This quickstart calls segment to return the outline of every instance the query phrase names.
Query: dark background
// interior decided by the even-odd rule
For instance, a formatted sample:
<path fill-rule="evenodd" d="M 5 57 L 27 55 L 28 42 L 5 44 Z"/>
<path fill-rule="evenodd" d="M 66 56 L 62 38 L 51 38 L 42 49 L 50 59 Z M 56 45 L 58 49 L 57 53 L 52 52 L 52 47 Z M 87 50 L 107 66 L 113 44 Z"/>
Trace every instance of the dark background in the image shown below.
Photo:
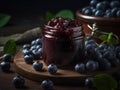
<path fill-rule="evenodd" d="M 43 14 L 47 11 L 53 12 L 53 13 L 63 9 L 69 9 L 75 11 L 86 5 L 88 5 L 89 0 L 0 0 L 0 12 L 9 13 L 7 14 L 16 15 L 22 16 L 23 15 L 38 14 Z"/>

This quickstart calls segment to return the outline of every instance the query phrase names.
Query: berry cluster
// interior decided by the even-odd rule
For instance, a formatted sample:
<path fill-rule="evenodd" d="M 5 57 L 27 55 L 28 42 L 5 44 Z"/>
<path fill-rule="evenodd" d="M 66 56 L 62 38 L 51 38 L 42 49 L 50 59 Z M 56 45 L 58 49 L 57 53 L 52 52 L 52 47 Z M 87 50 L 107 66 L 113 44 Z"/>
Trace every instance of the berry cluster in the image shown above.
<path fill-rule="evenodd" d="M 116 66 L 120 65 L 120 46 L 115 46 L 113 45 L 109 46 L 106 44 L 100 44 L 99 46 L 91 36 L 88 36 L 86 41 L 85 42 L 85 62 L 77 64 L 76 63 L 75 69 L 76 71 L 82 73 L 88 71 L 95 71 L 99 70 L 102 71 L 109 70 L 113 67 L 118 67 Z"/>
<path fill-rule="evenodd" d="M 37 38 L 37 39 L 32 41 L 31 44 L 27 44 L 23 45 L 23 50 L 22 50 L 24 57 L 25 62 L 29 64 L 32 64 L 33 62 L 33 60 L 39 60 L 41 58 L 43 50 L 42 47 L 42 38 Z"/>
<path fill-rule="evenodd" d="M 57 31 L 58 32 L 60 32 L 57 34 L 71 34 L 72 30 L 72 28 L 77 27 L 82 25 L 76 20 L 73 20 L 68 18 L 56 17 L 52 19 L 46 24 L 45 29 L 48 30 L 50 29 L 48 28 L 51 28 Z"/>
<path fill-rule="evenodd" d="M 102 0 L 104 1 L 98 0 L 91 0 L 89 6 L 82 8 L 82 13 L 86 15 L 100 17 L 118 17 L 119 19 L 120 15 L 120 1 L 118 0 Z"/>

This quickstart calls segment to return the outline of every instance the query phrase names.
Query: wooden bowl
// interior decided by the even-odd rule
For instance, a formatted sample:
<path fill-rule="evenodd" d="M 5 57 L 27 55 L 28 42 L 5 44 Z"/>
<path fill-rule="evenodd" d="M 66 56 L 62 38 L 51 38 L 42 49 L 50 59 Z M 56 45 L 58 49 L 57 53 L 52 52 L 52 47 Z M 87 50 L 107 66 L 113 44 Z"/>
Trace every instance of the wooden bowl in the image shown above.
<path fill-rule="evenodd" d="M 120 39 L 120 18 L 111 18 L 101 17 L 97 17 L 91 16 L 83 15 L 80 10 L 77 10 L 76 13 L 76 17 L 78 20 L 79 21 L 84 24 L 87 25 L 85 26 L 89 28 L 88 30 L 85 30 L 85 33 L 90 33 L 91 32 L 90 28 L 88 27 L 90 26 L 94 23 L 96 23 L 96 24 L 100 31 L 107 32 L 112 32 L 118 36 Z"/>

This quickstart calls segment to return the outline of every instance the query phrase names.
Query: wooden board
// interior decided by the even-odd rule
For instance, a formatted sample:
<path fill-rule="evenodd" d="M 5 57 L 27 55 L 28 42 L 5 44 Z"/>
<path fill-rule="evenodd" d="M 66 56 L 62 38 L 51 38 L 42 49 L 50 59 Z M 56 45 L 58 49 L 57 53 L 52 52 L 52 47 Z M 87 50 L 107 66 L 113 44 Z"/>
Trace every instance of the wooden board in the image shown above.
<path fill-rule="evenodd" d="M 33 67 L 31 66 L 33 65 L 27 64 L 25 63 L 22 52 L 20 50 L 16 55 L 14 59 L 14 65 L 16 72 L 22 75 L 23 76 L 28 78 L 32 80 L 39 81 L 41 82 L 42 80 L 49 79 L 53 81 L 54 81 L 55 84 L 68 85 L 74 85 L 72 84 L 76 85 L 82 83 L 84 79 L 85 78 L 89 76 L 91 76 L 95 75 L 99 73 L 111 73 L 120 69 L 119 67 L 115 68 L 112 68 L 111 70 L 103 72 L 103 71 L 92 72 L 88 72 L 83 74 L 77 72 L 73 70 L 67 69 L 62 69 L 58 68 L 58 70 L 56 74 L 55 75 L 51 75 L 50 73 L 46 71 L 47 66 L 44 64 L 43 59 L 42 62 L 44 66 L 45 71 L 39 72 L 40 71 L 35 71 Z"/>

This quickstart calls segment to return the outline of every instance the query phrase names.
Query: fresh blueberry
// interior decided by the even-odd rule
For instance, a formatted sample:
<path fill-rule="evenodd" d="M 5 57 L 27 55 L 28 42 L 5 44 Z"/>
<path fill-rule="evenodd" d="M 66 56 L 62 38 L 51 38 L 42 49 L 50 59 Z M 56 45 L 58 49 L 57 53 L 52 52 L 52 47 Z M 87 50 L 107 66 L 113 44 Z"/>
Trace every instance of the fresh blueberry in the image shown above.
<path fill-rule="evenodd" d="M 120 18 L 120 10 L 118 10 L 116 14 L 117 17 Z"/>
<path fill-rule="evenodd" d="M 111 8 L 120 7 L 120 1 L 118 0 L 113 0 L 113 2 L 112 0 L 110 4 Z"/>
<path fill-rule="evenodd" d="M 41 38 L 37 38 L 36 41 L 37 46 L 38 45 L 42 45 L 42 39 Z"/>
<path fill-rule="evenodd" d="M 25 49 L 23 49 L 22 52 L 24 56 L 27 55 L 28 55 L 32 54 L 31 50 Z"/>
<path fill-rule="evenodd" d="M 37 45 L 36 44 L 36 40 L 34 40 L 31 42 L 31 46 Z"/>
<path fill-rule="evenodd" d="M 43 80 L 41 84 L 41 87 L 46 90 L 52 90 L 54 86 L 54 83 L 50 80 Z"/>
<path fill-rule="evenodd" d="M 26 55 L 25 54 L 24 59 L 27 64 L 32 64 L 33 63 L 33 59 L 34 59 L 32 55 Z"/>
<path fill-rule="evenodd" d="M 99 2 L 98 4 L 97 2 L 96 9 L 99 10 L 105 11 L 106 10 L 106 6 L 101 2 Z"/>
<path fill-rule="evenodd" d="M 83 63 L 79 63 L 81 64 L 76 64 L 75 67 L 75 71 L 79 72 L 80 73 L 86 72 L 85 71 L 85 64 Z"/>
<path fill-rule="evenodd" d="M 25 44 L 24 46 L 23 44 L 23 49 L 29 49 L 30 48 L 30 44 Z"/>
<path fill-rule="evenodd" d="M 98 2 L 98 0 L 91 0 L 90 3 L 91 6 L 95 7 Z"/>
<path fill-rule="evenodd" d="M 95 61 L 90 60 L 86 62 L 86 69 L 89 71 L 95 71 L 97 69 L 97 65 L 96 65 Z"/>
<path fill-rule="evenodd" d="M 35 50 L 36 50 L 36 45 L 34 45 L 30 47 L 30 51 Z"/>
<path fill-rule="evenodd" d="M 116 17 L 116 12 L 117 14 L 118 8 L 116 7 L 111 10 L 111 15 L 112 13 L 113 17 Z"/>
<path fill-rule="evenodd" d="M 9 72 L 10 70 L 10 66 L 11 68 L 10 62 L 6 62 L 4 61 L 0 63 L 0 66 L 3 72 Z"/>
<path fill-rule="evenodd" d="M 87 15 L 92 15 L 92 9 L 88 8 L 86 10 L 85 8 L 84 14 Z"/>
<path fill-rule="evenodd" d="M 53 64 L 49 64 L 51 65 L 48 65 L 47 69 L 50 74 L 56 74 L 58 69 L 57 70 L 57 66 Z"/>
<path fill-rule="evenodd" d="M 17 88 L 23 88 L 25 83 L 25 81 L 23 77 L 19 76 L 15 76 L 14 78 L 13 76 L 12 82 L 16 89 Z"/>
<path fill-rule="evenodd" d="M 110 12 L 107 13 L 103 16 L 109 18 L 111 17 L 114 17 L 114 14 Z"/>
<path fill-rule="evenodd" d="M 4 54 L 3 57 L 3 61 L 8 62 L 12 61 L 11 60 L 11 55 L 9 54 Z"/>
<path fill-rule="evenodd" d="M 100 68 L 98 69 L 103 70 L 109 70 L 111 68 L 111 64 L 108 60 L 103 58 L 104 59 L 99 60 L 99 64 Z"/>
<path fill-rule="evenodd" d="M 93 78 L 91 77 L 89 77 L 85 79 L 85 86 L 91 88 L 93 88 L 94 87 L 93 82 Z"/>
<path fill-rule="evenodd" d="M 106 9 L 109 8 L 110 8 L 110 4 L 109 1 L 104 0 L 103 2 L 102 0 L 102 2 L 106 8 Z"/>
<path fill-rule="evenodd" d="M 96 11 L 94 16 L 98 17 L 102 17 L 104 14 L 104 12 L 102 10 L 98 10 Z"/>
<path fill-rule="evenodd" d="M 32 52 L 34 59 L 39 60 L 41 55 L 41 52 L 37 51 L 38 50 L 33 50 Z"/>
<path fill-rule="evenodd" d="M 34 62 L 32 66 L 33 66 L 33 68 L 37 71 L 42 71 L 43 67 L 43 64 L 39 61 L 35 61 L 37 62 Z"/>

